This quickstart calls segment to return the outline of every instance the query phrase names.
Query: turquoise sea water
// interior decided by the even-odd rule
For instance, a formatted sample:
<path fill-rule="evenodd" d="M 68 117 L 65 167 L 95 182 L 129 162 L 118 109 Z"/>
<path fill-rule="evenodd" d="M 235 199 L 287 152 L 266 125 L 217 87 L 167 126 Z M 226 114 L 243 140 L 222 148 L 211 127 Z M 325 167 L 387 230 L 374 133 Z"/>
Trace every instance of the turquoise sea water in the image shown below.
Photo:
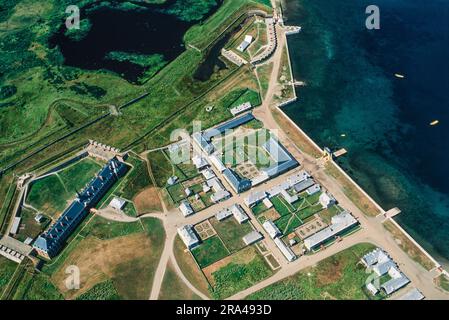
<path fill-rule="evenodd" d="M 398 222 L 442 263 L 449 266 L 449 58 L 449 1 L 387 0 L 376 1 L 381 13 L 381 30 L 367 30 L 365 26 L 365 8 L 375 2 L 360 0 L 287 0 L 284 4 L 286 24 L 299 25 L 303 27 L 302 33 L 289 37 L 289 43 L 295 79 L 306 81 L 307 86 L 298 90 L 299 101 L 288 106 L 283 110 L 320 145 L 334 148 L 345 147 L 350 153 L 339 161 L 346 171 L 386 209 L 398 206 L 403 211 L 397 218 Z M 394 77 L 395 73 L 405 74 L 406 78 L 402 80 Z M 428 125 L 435 119 L 441 120 L 438 126 Z"/>

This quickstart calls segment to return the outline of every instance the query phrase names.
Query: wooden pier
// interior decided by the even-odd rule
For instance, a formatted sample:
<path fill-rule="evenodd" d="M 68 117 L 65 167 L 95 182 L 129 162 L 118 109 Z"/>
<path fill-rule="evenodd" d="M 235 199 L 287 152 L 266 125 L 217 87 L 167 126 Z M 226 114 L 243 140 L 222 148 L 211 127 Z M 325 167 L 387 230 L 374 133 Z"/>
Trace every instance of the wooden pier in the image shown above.
<path fill-rule="evenodd" d="M 347 152 L 347 150 L 343 148 L 341 149 L 340 149 L 336 151 L 333 153 L 333 157 L 335 158 L 345 155 Z"/>

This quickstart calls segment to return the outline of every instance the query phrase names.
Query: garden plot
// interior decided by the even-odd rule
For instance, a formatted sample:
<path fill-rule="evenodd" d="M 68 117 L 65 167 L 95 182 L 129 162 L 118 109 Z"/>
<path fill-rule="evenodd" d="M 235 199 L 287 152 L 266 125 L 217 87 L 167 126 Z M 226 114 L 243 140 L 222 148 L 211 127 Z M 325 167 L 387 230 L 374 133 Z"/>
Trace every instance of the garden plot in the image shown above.
<path fill-rule="evenodd" d="M 195 226 L 194 228 L 196 232 L 199 236 L 202 241 L 206 240 L 211 237 L 217 234 L 216 233 L 216 232 L 209 221 L 207 220 L 205 221 L 200 223 L 196 225 Z"/>
<path fill-rule="evenodd" d="M 296 230 L 296 234 L 302 239 L 304 239 L 321 230 L 328 226 L 327 225 L 320 217 L 316 215 L 314 219 L 306 224 L 300 227 Z"/>
<path fill-rule="evenodd" d="M 245 248 L 203 269 L 204 273 L 212 287 L 210 290 L 212 295 L 216 299 L 224 299 L 250 287 L 272 275 L 274 272 L 264 258 L 253 245 Z"/>
<path fill-rule="evenodd" d="M 236 171 L 239 175 L 243 177 L 251 180 L 260 174 L 260 172 L 257 167 L 253 163 L 248 161 L 237 165 L 236 167 Z"/>
<path fill-rule="evenodd" d="M 246 246 L 242 239 L 246 235 L 254 230 L 253 227 L 249 221 L 240 224 L 231 216 L 222 221 L 218 221 L 215 217 L 209 220 L 212 225 L 221 239 L 224 243 L 230 252 L 234 252 L 240 250 Z"/>
<path fill-rule="evenodd" d="M 217 235 L 210 237 L 205 240 L 198 246 L 191 250 L 192 254 L 200 267 L 204 268 L 224 258 L 229 255 L 229 252 L 219 237 Z"/>

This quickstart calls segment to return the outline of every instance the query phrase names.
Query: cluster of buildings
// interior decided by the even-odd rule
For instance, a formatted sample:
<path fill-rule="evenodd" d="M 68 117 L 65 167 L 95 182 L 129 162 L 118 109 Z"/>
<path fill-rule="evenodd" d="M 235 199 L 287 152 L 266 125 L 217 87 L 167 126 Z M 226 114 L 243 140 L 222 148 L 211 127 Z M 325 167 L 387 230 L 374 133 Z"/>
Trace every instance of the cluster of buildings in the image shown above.
<path fill-rule="evenodd" d="M 320 186 L 314 182 L 309 173 L 304 170 L 300 171 L 287 177 L 285 181 L 280 184 L 273 187 L 265 191 L 259 191 L 251 193 L 246 197 L 244 199 L 245 205 L 249 208 L 253 207 L 263 201 L 269 209 L 272 205 L 269 199 L 274 197 L 278 195 L 282 195 L 289 203 L 296 201 L 288 192 L 289 189 L 297 189 L 301 191 L 295 191 L 298 193 L 303 192 L 302 187 L 296 187 L 302 184 L 306 181 L 310 181 L 312 186 L 316 185 L 315 190 L 317 187 L 319 192 Z M 295 159 L 295 164 L 291 163 L 292 168 L 298 165 Z"/>
<path fill-rule="evenodd" d="M 231 193 L 227 190 L 223 184 L 211 168 L 210 162 L 202 156 L 197 155 L 192 158 L 192 160 L 195 166 L 199 171 L 203 177 L 204 177 L 205 181 L 202 185 L 202 191 L 205 193 L 212 191 L 210 198 L 213 203 L 217 203 L 225 200 L 231 197 Z M 184 200 L 180 202 L 179 208 L 182 214 L 186 217 L 191 215 L 195 212 L 188 200 Z M 177 182 L 177 177 L 170 177 L 167 182 L 170 186 Z M 184 190 L 186 196 L 190 196 L 193 194 L 189 187 Z M 198 195 L 195 196 L 199 197 Z"/>
<path fill-rule="evenodd" d="M 248 221 L 249 217 L 241 206 L 237 204 L 230 205 L 230 207 L 222 209 L 215 214 L 215 218 L 220 222 L 232 217 L 240 224 L 242 224 Z M 201 241 L 199 237 L 195 231 L 194 226 L 190 225 L 185 225 L 177 230 L 179 235 L 181 239 L 189 250 L 193 249 L 201 243 Z M 241 238 L 245 245 L 250 245 L 262 239 L 263 235 L 256 230 L 253 230 Z"/>
<path fill-rule="evenodd" d="M 246 207 L 251 208 L 262 202 L 267 208 L 271 208 L 273 205 L 270 199 L 276 196 L 281 196 L 287 203 L 291 204 L 299 200 L 298 194 L 304 192 L 311 196 L 321 191 L 320 185 L 316 183 L 307 171 L 302 170 L 287 177 L 284 182 L 265 191 L 259 191 L 251 193 L 243 199 Z M 304 247 L 309 251 L 313 250 L 358 225 L 358 221 L 348 212 L 345 211 L 331 218 L 331 224 L 327 227 L 315 233 L 304 240 Z M 263 223 L 264 230 L 269 234 L 272 239 L 276 239 L 283 234 L 272 220 L 268 220 Z M 323 208 L 328 208 L 336 203 L 336 199 L 332 195 L 327 192 L 323 192 L 319 198 L 319 202 Z M 285 245 L 283 241 L 274 241 L 284 255 L 289 261 L 293 261 L 296 257 L 292 252 L 290 248 Z"/>
<path fill-rule="evenodd" d="M 336 215 L 331 218 L 331 224 L 327 227 L 310 236 L 304 240 L 304 245 L 306 249 L 310 251 L 316 249 L 322 245 L 349 230 L 359 224 L 358 222 L 349 212 L 345 211 Z"/>
<path fill-rule="evenodd" d="M 38 237 L 34 242 L 33 247 L 40 255 L 50 259 L 58 254 L 67 239 L 89 212 L 101 199 L 119 178 L 125 174 L 127 170 L 127 165 L 114 157 L 104 166 L 98 174 L 85 188 L 81 193 L 77 193 L 77 197 L 63 213 L 55 223 L 51 225 L 49 229 Z"/>
<path fill-rule="evenodd" d="M 279 229 L 275 224 L 275 223 L 270 220 L 266 220 L 262 225 L 265 230 L 274 241 L 275 244 L 287 260 L 291 262 L 295 260 L 297 258 L 292 249 L 288 246 L 279 238 L 282 234 L 282 233 Z"/>
<path fill-rule="evenodd" d="M 206 192 L 213 188 L 214 193 L 211 197 L 211 201 L 215 203 L 228 199 L 231 195 L 226 189 L 210 167 L 214 168 L 220 173 L 230 186 L 234 192 L 240 194 L 249 190 L 253 187 L 284 173 L 294 168 L 299 165 L 295 158 L 291 155 L 279 141 L 272 136 L 262 145 L 262 149 L 267 153 L 272 161 L 269 166 L 260 169 L 258 174 L 253 179 L 249 179 L 242 177 L 231 168 L 227 168 L 222 161 L 222 156 L 212 143 L 212 139 L 218 136 L 225 135 L 230 131 L 255 119 L 252 113 L 247 113 L 208 130 L 193 133 L 192 138 L 196 146 L 201 150 L 202 154 L 194 156 L 192 160 L 197 169 L 202 173 L 206 181 L 203 186 L 203 191 Z M 192 209 L 185 200 L 179 208 L 186 217 L 194 212 Z M 251 103 L 236 107 L 241 111 L 251 107 Z M 246 204 L 250 207 L 252 204 Z M 302 180 L 296 181 L 301 182 Z"/>
<path fill-rule="evenodd" d="M 231 197 L 231 196 L 230 192 L 226 189 L 220 180 L 216 177 L 213 178 L 208 180 L 207 180 L 205 185 L 203 186 L 203 190 L 207 190 L 210 189 L 214 192 L 211 196 L 211 200 L 213 203 L 217 203 L 225 200 Z"/>
<path fill-rule="evenodd" d="M 231 216 L 233 216 L 238 223 L 241 224 L 249 220 L 248 216 L 241 206 L 237 204 L 233 204 L 231 207 L 220 210 L 215 216 L 218 221 L 222 221 Z"/>
<path fill-rule="evenodd" d="M 390 295 L 407 285 L 410 281 L 400 270 L 397 265 L 390 257 L 386 252 L 379 248 L 376 249 L 362 257 L 361 261 L 366 267 L 371 269 L 377 276 L 379 278 L 388 275 L 388 280 L 380 284 L 380 288 L 372 282 L 368 283 L 366 287 L 368 291 L 375 295 L 382 289 L 385 294 Z"/>

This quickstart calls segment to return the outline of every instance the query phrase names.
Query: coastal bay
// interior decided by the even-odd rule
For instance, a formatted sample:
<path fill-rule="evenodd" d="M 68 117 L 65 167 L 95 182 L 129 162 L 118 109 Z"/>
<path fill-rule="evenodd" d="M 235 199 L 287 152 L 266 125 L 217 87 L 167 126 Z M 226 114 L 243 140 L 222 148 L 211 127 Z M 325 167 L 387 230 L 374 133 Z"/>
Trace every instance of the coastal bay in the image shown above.
<path fill-rule="evenodd" d="M 299 101 L 282 109 L 320 145 L 337 149 L 343 146 L 350 152 L 338 162 L 368 193 L 386 209 L 398 206 L 403 212 L 395 219 L 444 265 L 448 266 L 449 252 L 449 185 L 446 178 L 449 174 L 447 164 L 448 134 L 447 122 L 449 115 L 447 111 L 448 99 L 444 94 L 449 87 L 446 76 L 449 65 L 445 58 L 449 54 L 448 35 L 448 4 L 437 0 L 425 4 L 415 1 L 382 1 L 378 3 L 381 10 L 381 30 L 369 30 L 365 29 L 365 9 L 370 3 L 363 1 L 348 1 L 335 3 L 327 1 L 291 0 L 283 2 L 287 25 L 301 25 L 303 29 L 300 35 L 288 39 L 295 78 L 306 82 L 308 86 L 298 89 Z M 437 118 L 441 122 L 434 127 L 429 124 Z M 404 74 L 404 78 L 395 77 L 395 73 Z"/>

